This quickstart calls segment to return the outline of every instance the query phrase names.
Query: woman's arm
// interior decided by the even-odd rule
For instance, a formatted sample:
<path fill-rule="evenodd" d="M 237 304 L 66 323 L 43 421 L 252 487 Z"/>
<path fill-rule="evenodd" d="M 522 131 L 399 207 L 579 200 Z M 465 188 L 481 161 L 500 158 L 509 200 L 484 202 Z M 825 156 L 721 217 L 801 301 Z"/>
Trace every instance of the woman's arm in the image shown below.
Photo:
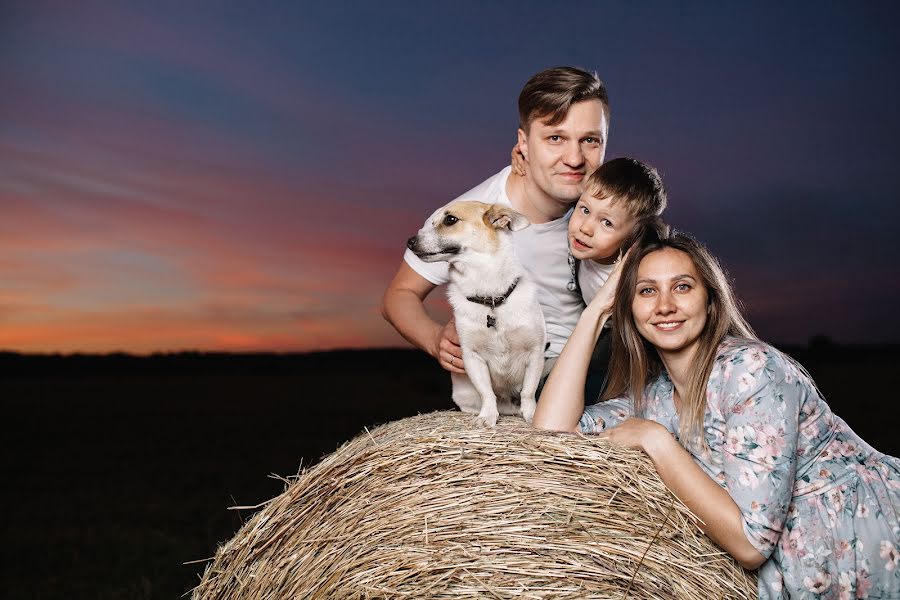
<path fill-rule="evenodd" d="M 660 425 L 637 419 L 627 421 L 603 434 L 612 442 L 643 449 L 653 461 L 662 480 L 705 524 L 702 529 L 745 568 L 757 568 L 772 552 L 781 538 L 796 479 L 801 407 L 808 389 L 791 361 L 772 348 L 757 342 L 743 342 L 727 352 L 716 366 L 718 383 L 709 402 L 725 417 L 722 472 L 727 491 L 710 478 L 694 461 L 690 454 Z"/>
<path fill-rule="evenodd" d="M 579 421 L 584 411 L 584 389 L 587 371 L 593 350 L 608 316 L 601 304 L 592 302 L 582 313 L 576 326 L 553 368 L 540 396 L 532 425 L 537 428 L 558 431 L 577 431 Z"/>
<path fill-rule="evenodd" d="M 558 431 L 579 431 L 578 423 L 584 411 L 584 389 L 589 365 L 593 352 L 603 328 L 612 313 L 613 303 L 624 260 L 619 260 L 604 285 L 599 288 L 595 296 L 582 313 L 572 334 L 569 338 L 551 372 L 541 393 L 532 424 L 537 428 Z"/>
<path fill-rule="evenodd" d="M 744 567 L 753 570 L 759 567 L 766 559 L 749 541 L 744 532 L 740 509 L 726 490 L 716 483 L 696 464 L 691 456 L 663 426 L 653 421 L 637 418 L 632 418 L 617 426 L 599 434 L 615 444 L 641 449 L 650 457 L 661 479 L 672 493 L 677 497 L 702 521 L 700 528 Z"/>

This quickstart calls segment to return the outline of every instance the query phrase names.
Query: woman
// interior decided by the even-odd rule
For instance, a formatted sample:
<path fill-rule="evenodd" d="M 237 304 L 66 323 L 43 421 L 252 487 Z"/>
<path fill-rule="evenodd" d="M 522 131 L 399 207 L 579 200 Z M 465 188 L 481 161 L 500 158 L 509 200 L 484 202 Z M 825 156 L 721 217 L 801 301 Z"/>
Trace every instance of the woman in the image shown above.
<path fill-rule="evenodd" d="M 612 443 L 643 450 L 651 459 L 665 485 L 702 520 L 701 529 L 747 569 L 759 569 L 759 598 L 900 598 L 900 521 L 900 461 L 875 451 L 832 412 L 803 368 L 785 355 L 758 340 L 741 315 L 728 282 L 716 260 L 694 239 L 679 233 L 642 241 L 586 309 L 561 355 L 541 395 L 533 424 L 545 429 L 598 433 Z M 609 383 L 604 398 L 616 398 L 585 408 L 582 390 L 592 347 L 611 313 L 616 324 Z"/>

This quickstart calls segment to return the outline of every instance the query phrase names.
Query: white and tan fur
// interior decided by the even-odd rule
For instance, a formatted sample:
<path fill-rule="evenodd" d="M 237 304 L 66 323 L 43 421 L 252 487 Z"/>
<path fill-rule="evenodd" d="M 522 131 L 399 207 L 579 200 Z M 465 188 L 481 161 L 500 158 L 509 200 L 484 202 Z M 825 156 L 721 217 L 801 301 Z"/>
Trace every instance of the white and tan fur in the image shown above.
<path fill-rule="evenodd" d="M 511 233 L 529 226 L 529 220 L 508 206 L 468 201 L 455 201 L 436 211 L 421 230 L 406 245 L 425 262 L 447 261 L 450 266 L 447 294 L 453 309 L 467 375 L 452 373 L 453 399 L 463 412 L 478 413 L 477 423 L 492 428 L 500 415 L 522 415 L 530 424 L 536 407 L 535 395 L 543 369 L 546 332 L 543 316 L 537 300 L 537 290 L 515 255 Z M 466 297 L 477 296 L 494 297 L 503 295 L 518 277 L 519 283 L 503 304 L 494 308 L 470 301 Z M 489 313 L 497 320 L 492 328 L 486 325 Z M 519 398 L 519 407 L 513 402 Z"/>

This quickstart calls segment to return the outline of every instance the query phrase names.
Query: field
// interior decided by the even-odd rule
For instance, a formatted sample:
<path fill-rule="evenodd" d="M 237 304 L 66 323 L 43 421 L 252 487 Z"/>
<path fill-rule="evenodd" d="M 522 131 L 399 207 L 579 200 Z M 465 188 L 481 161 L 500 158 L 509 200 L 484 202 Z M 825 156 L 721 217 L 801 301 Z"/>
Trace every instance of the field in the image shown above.
<path fill-rule="evenodd" d="M 204 563 L 183 564 L 212 557 L 217 544 L 230 538 L 250 512 L 225 510 L 233 505 L 254 505 L 282 492 L 284 483 L 267 475 L 292 476 L 368 427 L 421 412 L 451 408 L 448 377 L 424 354 L 403 350 L 365 350 L 303 355 L 230 355 L 180 354 L 138 358 L 121 355 L 56 357 L 0 354 L 0 396 L 3 408 L 4 542 L 2 546 L 2 585 L 6 598 L 175 598 L 190 591 L 203 571 Z M 788 349 L 810 370 L 834 410 L 874 447 L 893 455 L 900 453 L 893 400 L 885 375 L 900 365 L 900 347 L 846 348 L 825 345 L 807 349 Z"/>

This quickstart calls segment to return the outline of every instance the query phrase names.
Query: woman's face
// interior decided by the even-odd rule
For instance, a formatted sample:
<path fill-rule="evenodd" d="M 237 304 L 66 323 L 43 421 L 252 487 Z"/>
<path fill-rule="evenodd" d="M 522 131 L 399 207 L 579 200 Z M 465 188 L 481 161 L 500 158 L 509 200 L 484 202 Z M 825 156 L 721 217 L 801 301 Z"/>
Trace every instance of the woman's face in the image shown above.
<path fill-rule="evenodd" d="M 652 252 L 644 257 L 638 267 L 637 278 L 632 305 L 633 318 L 640 334 L 656 347 L 662 357 L 684 354 L 692 355 L 699 343 L 699 339 L 707 320 L 707 290 L 690 256 L 679 250 L 665 248 Z"/>

